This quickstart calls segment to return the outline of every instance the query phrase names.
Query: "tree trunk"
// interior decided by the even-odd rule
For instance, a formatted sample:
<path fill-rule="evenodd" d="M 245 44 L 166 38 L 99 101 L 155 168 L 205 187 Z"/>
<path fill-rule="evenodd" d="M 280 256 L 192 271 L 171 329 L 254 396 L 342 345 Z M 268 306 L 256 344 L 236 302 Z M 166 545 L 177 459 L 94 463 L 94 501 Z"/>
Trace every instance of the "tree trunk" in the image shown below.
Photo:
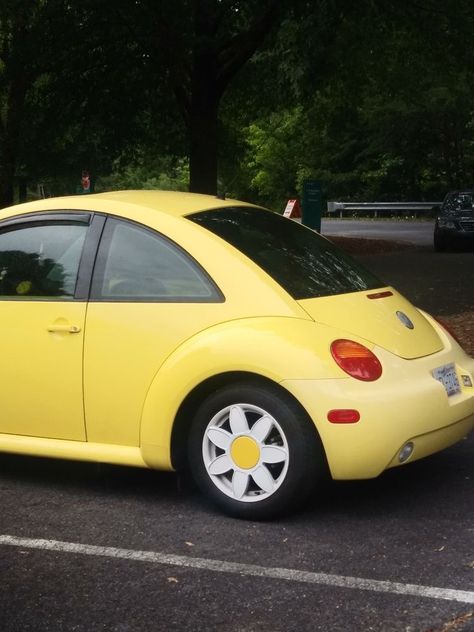
<path fill-rule="evenodd" d="M 192 192 L 216 195 L 217 191 L 217 172 L 218 166 L 217 162 L 218 144 L 218 100 L 209 94 L 194 94 L 189 114 L 190 163 L 190 191 Z"/>
<path fill-rule="evenodd" d="M 195 5 L 194 24 L 196 40 L 192 53 L 192 64 L 190 70 L 190 81 L 191 89 L 188 105 L 188 124 L 190 167 L 190 192 L 215 195 L 217 191 L 218 116 L 220 96 L 217 85 L 218 62 L 216 49 L 213 42 L 213 23 L 215 7 L 206 0 L 201 0 Z"/>
<path fill-rule="evenodd" d="M 5 47 L 2 51 L 2 59 L 5 82 L 3 86 L 4 98 L 2 117 L 0 124 L 0 204 L 2 208 L 14 204 L 14 179 L 18 161 L 20 135 L 27 90 L 33 79 L 32 69 L 34 65 L 33 59 L 29 59 L 25 53 L 28 46 L 29 25 L 32 18 L 31 14 L 36 9 L 37 1 L 19 3 L 17 8 L 10 16 L 10 9 L 1 17 L 5 19 L 4 28 L 8 28 L 9 37 L 5 39 Z"/>
<path fill-rule="evenodd" d="M 0 156 L 0 203 L 1 207 L 11 206 L 14 202 L 14 180 L 18 157 L 18 147 L 20 136 L 20 131 L 27 90 L 27 82 L 25 76 L 20 74 L 15 76 L 10 85 L 5 109 L 4 120 L 4 124 L 0 132 L 1 149 Z"/>
<path fill-rule="evenodd" d="M 266 0 L 262 7 L 256 3 L 255 13 L 247 18 L 247 26 L 240 30 L 236 27 L 239 20 L 238 10 L 230 4 L 222 3 L 218 0 L 194 0 L 190 5 L 193 9 L 189 56 L 177 60 L 175 55 L 168 55 L 173 46 L 169 42 L 169 35 L 172 31 L 165 17 L 161 15 L 156 27 L 157 37 L 156 46 L 165 46 L 164 55 L 167 62 L 171 85 L 187 126 L 189 141 L 190 171 L 190 191 L 215 195 L 217 191 L 218 161 L 218 113 L 220 100 L 231 81 L 262 43 L 268 33 L 281 19 L 289 4 L 283 0 Z M 226 22 L 233 24 L 230 29 Z"/>
<path fill-rule="evenodd" d="M 14 186 L 15 164 L 15 158 L 13 149 L 10 144 L 9 139 L 3 139 L 3 149 L 0 160 L 0 208 L 11 206 L 14 202 Z"/>

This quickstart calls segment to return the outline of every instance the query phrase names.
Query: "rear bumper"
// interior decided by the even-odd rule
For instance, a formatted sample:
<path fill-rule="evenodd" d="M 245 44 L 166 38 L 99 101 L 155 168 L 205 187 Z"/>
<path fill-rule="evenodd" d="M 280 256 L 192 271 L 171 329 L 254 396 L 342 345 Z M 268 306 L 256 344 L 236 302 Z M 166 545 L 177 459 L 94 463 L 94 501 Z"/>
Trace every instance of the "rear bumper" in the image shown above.
<path fill-rule="evenodd" d="M 468 435 L 474 427 L 474 415 L 471 416 L 458 422 L 426 434 L 410 438 L 409 440 L 414 446 L 413 454 L 410 460 L 413 461 L 435 453 L 456 443 Z M 394 458 L 387 467 L 394 467 L 402 465 L 398 456 L 403 445 L 402 445 Z"/>
<path fill-rule="evenodd" d="M 407 442 L 412 442 L 414 446 L 412 454 L 404 463 L 408 463 L 441 450 L 457 442 L 469 433 L 474 427 L 474 387 L 463 385 L 460 394 L 448 397 L 442 384 L 433 378 L 431 370 L 454 361 L 460 383 L 463 375 L 469 376 L 474 385 L 474 360 L 470 358 L 450 339 L 445 338 L 449 348 L 427 357 L 414 360 L 404 360 L 381 349 L 374 350 L 385 368 L 382 377 L 375 382 L 365 383 L 351 378 L 320 380 L 299 380 L 285 381 L 281 384 L 298 399 L 315 423 L 325 449 L 331 474 L 334 479 L 359 479 L 376 477 L 384 470 L 401 464 L 398 457 L 400 451 Z M 352 424 L 334 424 L 327 421 L 327 412 L 335 408 L 350 408 L 360 411 L 360 421 Z"/>

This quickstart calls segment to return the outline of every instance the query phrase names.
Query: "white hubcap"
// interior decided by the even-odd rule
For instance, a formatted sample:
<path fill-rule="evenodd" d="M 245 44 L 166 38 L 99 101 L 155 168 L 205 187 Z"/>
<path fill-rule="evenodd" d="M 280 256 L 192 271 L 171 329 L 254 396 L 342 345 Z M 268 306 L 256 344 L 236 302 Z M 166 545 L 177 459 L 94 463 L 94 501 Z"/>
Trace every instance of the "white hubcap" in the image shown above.
<path fill-rule="evenodd" d="M 264 410 L 251 404 L 236 404 L 219 411 L 210 422 L 204 434 L 202 450 L 205 467 L 213 483 L 229 497 L 244 502 L 253 502 L 262 500 L 273 494 L 284 480 L 288 469 L 289 453 L 287 441 L 282 429 L 276 420 Z"/>

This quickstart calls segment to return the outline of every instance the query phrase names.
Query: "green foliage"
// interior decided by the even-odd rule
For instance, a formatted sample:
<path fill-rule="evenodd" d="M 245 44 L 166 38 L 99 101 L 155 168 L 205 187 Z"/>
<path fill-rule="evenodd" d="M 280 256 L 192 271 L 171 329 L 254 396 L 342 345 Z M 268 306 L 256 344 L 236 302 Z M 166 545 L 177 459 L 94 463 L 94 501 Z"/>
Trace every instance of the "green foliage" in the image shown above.
<path fill-rule="evenodd" d="M 474 10 L 468 0 L 446 3 L 441 0 L 419 2 L 326 0 L 267 0 L 257 3 L 247 0 L 191 0 L 164 1 L 92 0 L 4 0 L 0 5 L 0 192 L 5 202 L 19 176 L 27 177 L 33 193 L 37 182 L 45 183 L 52 194 L 74 193 L 84 167 L 92 173 L 97 188 L 189 188 L 190 147 L 197 141 L 203 167 L 213 168 L 218 138 L 219 189 L 229 195 L 281 209 L 288 198 L 301 194 L 302 181 L 307 178 L 324 180 L 329 199 L 439 199 L 449 187 L 474 186 Z M 219 111 L 218 130 L 208 112 Z"/>
<path fill-rule="evenodd" d="M 306 124 L 301 106 L 296 108 L 276 113 L 264 120 L 253 123 L 244 130 L 247 143 L 246 162 L 246 168 L 251 188 L 255 193 L 256 199 L 263 202 L 272 207 L 277 208 L 285 201 L 290 198 L 294 198 L 297 194 L 301 178 L 305 170 L 305 145 L 304 132 Z"/>
<path fill-rule="evenodd" d="M 270 58 L 274 77 L 267 78 L 276 95 L 273 112 L 264 112 L 241 130 L 245 135 L 245 169 L 253 190 L 263 203 L 275 204 L 275 197 L 283 204 L 291 190 L 301 192 L 301 182 L 307 176 L 325 181 L 329 198 L 372 200 L 440 199 L 448 188 L 474 185 L 474 175 L 474 75 L 472 36 L 474 16 L 470 3 L 463 1 L 454 6 L 433 0 L 422 5 L 409 3 L 401 9 L 399 3 L 332 3 L 334 11 L 324 4 L 322 16 L 309 16 L 307 21 L 295 15 L 283 25 L 284 42 L 276 42 L 274 50 L 281 49 L 279 62 L 269 53 L 260 55 L 257 64 L 265 55 Z M 261 89 L 268 96 L 268 85 Z"/>
<path fill-rule="evenodd" d="M 115 163 L 113 172 L 107 176 L 98 177 L 95 187 L 96 192 L 111 190 L 142 189 L 152 189 L 186 191 L 189 187 L 189 165 L 186 159 L 174 161 L 164 160 L 142 160 L 138 163 L 122 165 L 120 160 Z"/>

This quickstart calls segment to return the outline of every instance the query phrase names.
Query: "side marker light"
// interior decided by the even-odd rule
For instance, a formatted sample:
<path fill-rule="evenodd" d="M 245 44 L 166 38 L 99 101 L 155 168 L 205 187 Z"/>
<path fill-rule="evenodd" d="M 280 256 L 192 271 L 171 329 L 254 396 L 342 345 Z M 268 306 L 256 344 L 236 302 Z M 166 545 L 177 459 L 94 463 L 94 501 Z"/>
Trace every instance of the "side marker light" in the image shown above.
<path fill-rule="evenodd" d="M 351 409 L 333 409 L 328 412 L 327 416 L 328 420 L 332 423 L 340 423 L 344 424 L 349 423 L 357 423 L 360 419 L 360 415 L 359 411 Z"/>

